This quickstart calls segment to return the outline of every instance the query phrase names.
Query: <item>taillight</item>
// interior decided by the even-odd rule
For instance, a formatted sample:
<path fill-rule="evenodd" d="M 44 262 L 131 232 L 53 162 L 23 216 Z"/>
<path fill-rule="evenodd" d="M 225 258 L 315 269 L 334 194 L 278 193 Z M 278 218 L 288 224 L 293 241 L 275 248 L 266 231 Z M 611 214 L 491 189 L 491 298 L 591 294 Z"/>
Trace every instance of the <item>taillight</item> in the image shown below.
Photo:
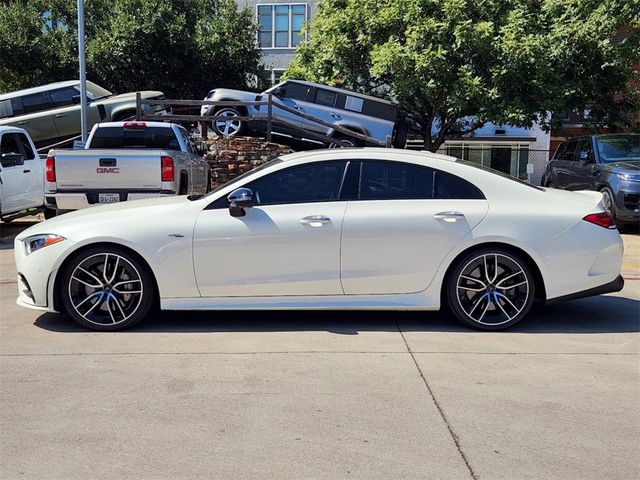
<path fill-rule="evenodd" d="M 56 182 L 55 161 L 55 157 L 53 156 L 48 156 L 46 160 L 45 166 L 45 170 L 46 174 L 45 176 L 47 182 Z"/>
<path fill-rule="evenodd" d="M 129 128 L 133 129 L 138 128 L 146 128 L 146 123 L 142 122 L 124 122 L 123 125 L 124 128 Z"/>
<path fill-rule="evenodd" d="M 616 226 L 614 222 L 608 214 L 604 212 L 600 213 L 589 214 L 582 219 L 596 225 L 609 229 L 616 229 Z"/>
<path fill-rule="evenodd" d="M 161 159 L 161 168 L 162 166 L 161 180 L 164 182 L 173 182 L 175 177 L 174 172 L 174 161 L 172 157 L 164 156 Z"/>

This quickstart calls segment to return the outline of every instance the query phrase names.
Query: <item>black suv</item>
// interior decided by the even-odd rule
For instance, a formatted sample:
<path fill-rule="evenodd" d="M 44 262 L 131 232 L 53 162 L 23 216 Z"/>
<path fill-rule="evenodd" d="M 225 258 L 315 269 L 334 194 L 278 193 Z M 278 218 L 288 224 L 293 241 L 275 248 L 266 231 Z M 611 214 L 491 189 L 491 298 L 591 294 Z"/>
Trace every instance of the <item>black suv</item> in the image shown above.
<path fill-rule="evenodd" d="M 631 223 L 637 227 L 640 223 L 640 134 L 607 134 L 572 138 L 559 145 L 542 178 L 542 185 L 546 187 L 574 190 L 594 190 L 601 191 L 603 195 L 603 206 L 620 227 Z"/>

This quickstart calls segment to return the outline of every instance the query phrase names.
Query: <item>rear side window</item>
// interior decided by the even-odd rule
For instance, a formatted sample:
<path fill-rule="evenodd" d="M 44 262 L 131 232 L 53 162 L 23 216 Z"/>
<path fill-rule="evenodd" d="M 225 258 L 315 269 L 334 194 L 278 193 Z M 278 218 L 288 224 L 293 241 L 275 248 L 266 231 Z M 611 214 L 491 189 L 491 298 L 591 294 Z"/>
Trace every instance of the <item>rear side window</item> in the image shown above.
<path fill-rule="evenodd" d="M 342 161 L 332 161 L 330 162 L 316 162 L 284 169 L 251 182 L 246 187 L 252 189 L 254 196 L 254 200 L 257 205 L 264 205 L 308 203 L 334 201 L 338 200 L 346 163 Z"/>
<path fill-rule="evenodd" d="M 360 191 L 359 198 L 363 200 L 421 199 L 432 199 L 433 195 L 435 171 L 425 167 L 395 162 L 375 161 L 363 162 L 361 173 Z"/>
<path fill-rule="evenodd" d="M 465 180 L 454 175 L 439 171 L 437 171 L 435 177 L 434 199 L 468 199 L 472 200 L 485 198 L 481 191 L 476 186 Z"/>
<path fill-rule="evenodd" d="M 179 143 L 174 133 L 172 128 L 158 127 L 136 128 L 112 127 L 101 127 L 96 130 L 90 144 L 90 148 L 103 149 L 144 148 L 170 150 L 180 150 Z"/>
<path fill-rule="evenodd" d="M 27 95 L 22 97 L 22 101 L 24 113 L 32 113 L 46 110 L 51 108 L 51 105 L 48 100 L 44 93 L 36 93 L 38 94 Z"/>
<path fill-rule="evenodd" d="M 321 89 L 317 89 L 316 94 L 315 103 L 318 104 L 333 107 L 335 103 L 337 93 Z"/>

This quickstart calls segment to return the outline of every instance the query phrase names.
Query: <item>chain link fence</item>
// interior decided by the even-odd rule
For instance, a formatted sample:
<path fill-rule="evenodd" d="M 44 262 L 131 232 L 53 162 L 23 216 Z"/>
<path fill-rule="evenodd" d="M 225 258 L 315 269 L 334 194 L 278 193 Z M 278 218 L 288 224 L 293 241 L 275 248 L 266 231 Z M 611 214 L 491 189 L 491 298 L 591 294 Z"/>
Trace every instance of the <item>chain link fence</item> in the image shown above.
<path fill-rule="evenodd" d="M 506 144 L 478 145 L 459 143 L 446 143 L 436 152 L 469 161 L 497 170 L 534 185 L 540 185 L 544 173 L 550 156 L 550 151 L 531 149 L 525 144 Z M 424 149 L 421 143 L 415 142 L 409 142 L 407 148 L 419 150 Z"/>

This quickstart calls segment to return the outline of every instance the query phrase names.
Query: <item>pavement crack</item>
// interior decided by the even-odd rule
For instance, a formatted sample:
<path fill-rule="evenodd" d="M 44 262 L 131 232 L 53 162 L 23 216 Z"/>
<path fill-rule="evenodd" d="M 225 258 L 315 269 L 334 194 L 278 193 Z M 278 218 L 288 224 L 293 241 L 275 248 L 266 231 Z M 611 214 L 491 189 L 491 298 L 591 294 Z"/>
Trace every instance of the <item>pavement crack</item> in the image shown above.
<path fill-rule="evenodd" d="M 415 357 L 414 353 L 411 349 L 398 323 L 396 321 L 396 326 L 401 336 L 417 370 L 425 385 L 433 402 L 436 407 L 448 430 L 458 451 L 470 474 L 470 477 L 474 480 L 478 480 L 478 477 L 474 471 L 466 455 L 463 450 L 458 437 L 445 414 L 442 407 L 438 401 L 426 378 Z"/>

